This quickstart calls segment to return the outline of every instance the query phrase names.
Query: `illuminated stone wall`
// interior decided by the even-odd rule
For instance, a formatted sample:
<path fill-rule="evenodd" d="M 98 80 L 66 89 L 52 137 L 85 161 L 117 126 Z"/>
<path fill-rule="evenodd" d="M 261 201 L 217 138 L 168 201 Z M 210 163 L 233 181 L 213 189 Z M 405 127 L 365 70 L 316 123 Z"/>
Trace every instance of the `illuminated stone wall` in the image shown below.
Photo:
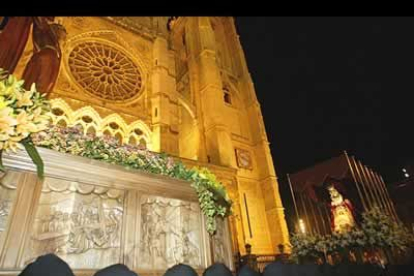
<path fill-rule="evenodd" d="M 171 22 L 169 31 L 167 27 L 168 17 L 58 17 L 57 21 L 64 25 L 68 34 L 62 46 L 63 57 L 58 80 L 52 95 L 55 117 L 53 122 L 64 125 L 80 125 L 84 131 L 115 136 L 123 143 L 141 144 L 153 151 L 168 153 L 186 160 L 194 165 L 209 166 L 227 186 L 234 203 L 234 216 L 230 219 L 234 242 L 232 250 L 244 253 L 244 245 L 249 242 L 253 247 L 253 253 L 264 254 L 277 252 L 277 244 L 288 243 L 288 233 L 276 178 L 260 107 L 232 17 L 180 17 Z M 30 56 L 33 46 L 29 43 L 17 70 L 18 75 Z"/>

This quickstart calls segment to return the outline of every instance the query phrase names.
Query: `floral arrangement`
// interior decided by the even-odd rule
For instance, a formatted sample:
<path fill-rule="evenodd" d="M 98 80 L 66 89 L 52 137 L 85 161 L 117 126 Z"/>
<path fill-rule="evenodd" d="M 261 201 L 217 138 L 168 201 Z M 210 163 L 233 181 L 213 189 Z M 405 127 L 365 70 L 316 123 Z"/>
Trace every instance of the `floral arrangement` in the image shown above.
<path fill-rule="evenodd" d="M 335 232 L 331 235 L 295 234 L 291 237 L 292 253 L 292 258 L 307 257 L 318 257 L 335 252 L 346 252 L 357 249 L 375 249 L 396 248 L 404 250 L 414 245 L 414 235 L 406 228 L 402 225 L 392 220 L 392 218 L 384 214 L 377 208 L 374 208 L 362 214 L 363 218 L 360 228 L 355 227 L 346 232 Z"/>
<path fill-rule="evenodd" d="M 367 239 L 367 246 L 375 248 L 386 248 L 384 247 L 393 248 L 398 248 L 404 250 L 408 247 L 414 245 L 414 237 L 409 231 L 409 230 L 400 223 L 395 222 L 392 218 L 381 212 L 381 210 L 377 208 L 373 208 L 363 214 L 363 222 L 361 228 L 363 232 Z"/>
<path fill-rule="evenodd" d="M 125 145 L 121 145 L 115 138 L 107 136 L 97 136 L 92 134 L 84 135 L 80 127 L 70 127 L 50 126 L 46 131 L 39 132 L 32 136 L 33 142 L 38 146 L 47 148 L 62 152 L 100 160 L 113 164 L 117 164 L 126 167 L 141 170 L 152 173 L 164 175 L 183 180 L 190 181 L 195 189 L 199 199 L 200 207 L 206 218 L 206 227 L 209 234 L 212 235 L 216 232 L 216 217 L 225 217 L 231 214 L 231 202 L 227 195 L 225 188 L 207 168 L 196 168 L 190 169 L 186 168 L 182 162 L 176 162 L 173 158 L 166 155 L 151 152 L 139 146 Z"/>
<path fill-rule="evenodd" d="M 46 129 L 49 122 L 49 106 L 48 102 L 43 95 L 37 92 L 34 83 L 29 92 L 23 88 L 24 81 L 18 80 L 12 75 L 8 75 L 7 72 L 0 68 L 0 171 L 4 171 L 2 160 L 2 151 L 16 151 L 23 146 L 37 167 L 38 176 L 43 177 L 43 162 L 31 140 L 30 135 Z"/>

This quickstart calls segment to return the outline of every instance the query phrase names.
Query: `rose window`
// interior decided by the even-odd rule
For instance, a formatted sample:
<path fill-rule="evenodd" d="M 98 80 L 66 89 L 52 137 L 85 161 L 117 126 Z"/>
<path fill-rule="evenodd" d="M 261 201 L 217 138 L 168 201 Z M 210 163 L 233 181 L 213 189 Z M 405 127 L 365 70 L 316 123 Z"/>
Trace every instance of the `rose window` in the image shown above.
<path fill-rule="evenodd" d="M 69 69 L 75 80 L 79 84 L 88 92 L 97 97 L 113 101 L 121 101 L 131 99 L 139 93 L 142 87 L 142 79 L 140 71 L 133 61 L 123 52 L 111 46 L 97 42 L 84 42 L 76 46 L 69 55 Z"/>

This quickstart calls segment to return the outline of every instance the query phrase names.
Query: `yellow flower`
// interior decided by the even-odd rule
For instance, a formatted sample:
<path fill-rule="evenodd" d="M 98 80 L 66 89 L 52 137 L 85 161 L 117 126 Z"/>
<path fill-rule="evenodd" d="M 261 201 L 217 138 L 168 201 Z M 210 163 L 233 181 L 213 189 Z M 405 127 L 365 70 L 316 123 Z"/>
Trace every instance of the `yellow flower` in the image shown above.
<path fill-rule="evenodd" d="M 42 107 L 37 107 L 33 112 L 33 120 L 35 123 L 39 123 L 43 124 L 48 122 L 50 119 L 50 114 L 52 113 L 48 112 L 42 115 Z"/>
<path fill-rule="evenodd" d="M 35 123 L 37 130 L 33 132 L 36 132 L 41 131 L 47 129 L 51 119 L 49 113 L 43 114 L 42 113 L 42 109 L 43 108 L 39 107 L 35 109 L 33 113 L 33 122 Z"/>
<path fill-rule="evenodd" d="M 29 115 L 23 110 L 18 114 L 16 118 L 17 122 L 16 132 L 24 138 L 28 136 L 30 134 L 37 131 L 37 127 L 36 126 L 33 122 L 33 115 Z"/>
<path fill-rule="evenodd" d="M 13 111 L 13 109 L 11 108 L 5 107 L 7 108 L 0 109 L 0 133 L 3 133 L 7 135 L 13 135 L 14 131 L 14 127 L 17 123 L 17 120 L 12 117 Z"/>
<path fill-rule="evenodd" d="M 17 81 L 17 80 L 13 75 L 9 75 L 9 76 L 7 79 L 0 82 L 0 95 L 9 96 L 11 96 L 17 92 L 19 92 L 24 82 L 23 80 Z"/>
<path fill-rule="evenodd" d="M 9 86 L 4 83 L 4 81 L 3 81 L 1 82 L 0 83 L 0 95 L 5 96 L 6 96 L 10 95 L 13 91 L 13 89 Z"/>
<path fill-rule="evenodd" d="M 15 152 L 19 149 L 21 149 L 24 147 L 17 142 L 19 141 L 15 141 L 16 138 L 11 138 L 14 140 L 1 141 L 0 142 L 0 150 L 10 151 L 10 150 Z"/>
<path fill-rule="evenodd" d="M 2 96 L 0 96 L 0 110 L 1 110 L 9 106 L 10 106 L 10 103 L 11 105 L 13 101 L 9 100 L 4 100 L 6 99 Z"/>
<path fill-rule="evenodd" d="M 17 107 L 27 106 L 31 106 L 33 105 L 33 101 L 31 99 L 33 95 L 33 91 L 29 91 L 23 92 L 16 91 Z"/>

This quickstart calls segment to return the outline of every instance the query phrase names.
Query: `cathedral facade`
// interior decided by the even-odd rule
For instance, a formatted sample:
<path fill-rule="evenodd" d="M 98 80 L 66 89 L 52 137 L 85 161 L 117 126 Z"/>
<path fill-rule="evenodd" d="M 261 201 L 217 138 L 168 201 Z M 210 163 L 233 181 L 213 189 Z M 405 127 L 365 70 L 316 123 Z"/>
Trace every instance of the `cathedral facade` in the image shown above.
<path fill-rule="evenodd" d="M 57 82 L 49 96 L 52 102 L 53 123 L 66 126 L 79 125 L 85 133 L 108 134 L 127 144 L 142 145 L 155 152 L 164 152 L 181 160 L 189 166 L 204 166 L 210 169 L 226 187 L 233 202 L 233 214 L 230 218 L 230 226 L 233 238 L 233 250 L 245 254 L 245 244 L 251 244 L 253 254 L 271 254 L 276 252 L 277 244 L 289 244 L 289 236 L 268 141 L 259 104 L 235 26 L 234 18 L 228 17 L 56 17 L 57 21 L 66 28 L 66 36 L 60 45 L 62 56 Z M 14 74 L 20 77 L 33 51 L 30 38 Z"/>

